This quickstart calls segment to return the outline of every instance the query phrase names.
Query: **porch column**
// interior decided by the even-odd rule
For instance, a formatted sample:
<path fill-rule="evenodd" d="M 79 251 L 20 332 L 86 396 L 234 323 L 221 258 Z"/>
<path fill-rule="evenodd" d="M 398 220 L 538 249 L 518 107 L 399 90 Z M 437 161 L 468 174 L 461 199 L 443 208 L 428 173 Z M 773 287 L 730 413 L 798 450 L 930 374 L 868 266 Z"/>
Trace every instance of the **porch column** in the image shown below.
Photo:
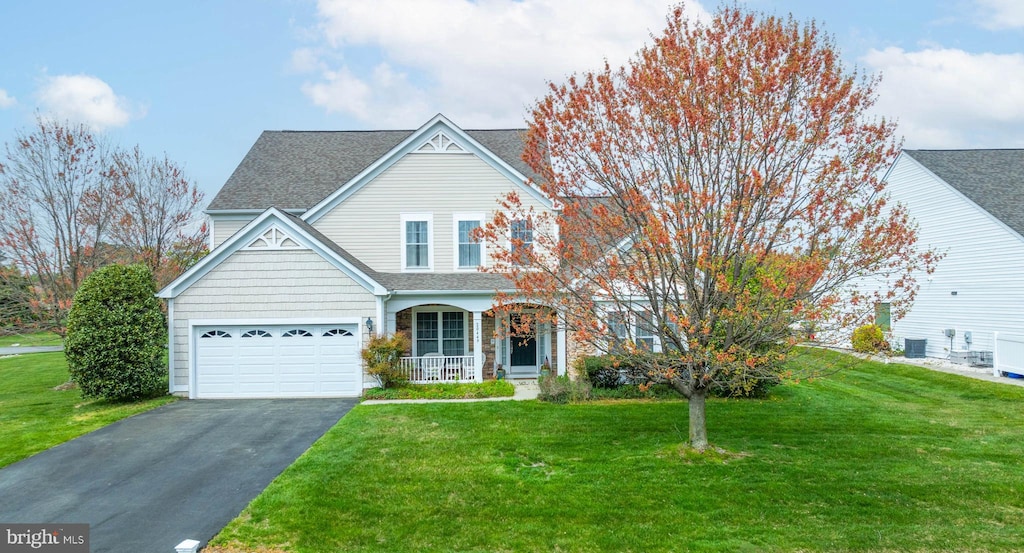
<path fill-rule="evenodd" d="M 483 382 L 483 366 L 484 360 L 483 349 L 482 326 L 482 311 L 473 311 L 473 330 L 474 342 L 473 346 L 474 358 L 474 376 L 476 382 Z"/>
<path fill-rule="evenodd" d="M 397 332 L 397 314 L 390 310 L 386 310 L 386 328 L 387 334 L 392 335 Z"/>
<path fill-rule="evenodd" d="M 563 320 L 563 313 L 559 312 L 556 322 L 557 328 L 557 348 L 558 354 L 556 375 L 567 375 L 567 359 L 568 355 L 567 346 L 567 339 L 565 327 Z"/>

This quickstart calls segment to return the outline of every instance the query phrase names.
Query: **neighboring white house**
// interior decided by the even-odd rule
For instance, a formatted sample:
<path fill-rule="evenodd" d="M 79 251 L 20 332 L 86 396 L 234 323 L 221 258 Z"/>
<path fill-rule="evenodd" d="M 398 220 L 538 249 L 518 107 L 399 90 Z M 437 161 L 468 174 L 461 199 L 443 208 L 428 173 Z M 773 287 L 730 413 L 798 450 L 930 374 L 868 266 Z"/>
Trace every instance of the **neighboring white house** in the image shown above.
<path fill-rule="evenodd" d="M 490 377 L 500 364 L 512 376 L 535 376 L 545 360 L 565 374 L 565 332 L 540 324 L 531 335 L 511 338 L 495 330 L 509 324 L 488 314 L 496 290 L 509 290 L 510 282 L 502 276 L 478 271 L 488 265 L 490 251 L 510 245 L 474 242 L 471 231 L 492 218 L 499 197 L 516 190 L 527 206 L 551 212 L 555 204 L 527 182 L 533 175 L 522 160 L 522 130 L 462 130 L 440 114 L 415 131 L 263 132 L 206 211 L 212 222 L 210 254 L 158 293 L 168 304 L 170 343 L 170 392 L 194 398 L 233 397 L 356 397 L 376 382 L 363 372 L 359 352 L 371 333 L 406 331 L 412 336 L 412 350 L 402 363 L 414 381 L 479 380 Z"/>
<path fill-rule="evenodd" d="M 945 254 L 932 276 L 919 275 L 920 292 L 908 315 L 892 325 L 895 342 L 902 347 L 906 338 L 927 340 L 926 356 L 946 358 L 967 350 L 991 352 L 996 349 L 995 335 L 1024 335 L 1024 150 L 990 149 L 986 150 L 903 150 L 887 174 L 888 188 L 893 200 L 905 204 L 919 226 L 919 247 L 935 249 Z"/>

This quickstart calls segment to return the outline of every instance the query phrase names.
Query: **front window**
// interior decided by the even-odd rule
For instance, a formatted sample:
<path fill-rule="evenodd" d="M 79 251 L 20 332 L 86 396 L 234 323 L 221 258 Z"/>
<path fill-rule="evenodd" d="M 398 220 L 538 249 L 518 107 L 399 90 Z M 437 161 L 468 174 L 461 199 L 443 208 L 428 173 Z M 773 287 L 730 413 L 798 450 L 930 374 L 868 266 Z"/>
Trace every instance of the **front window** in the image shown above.
<path fill-rule="evenodd" d="M 656 342 L 656 327 L 649 312 L 639 312 L 631 314 L 627 312 L 609 312 L 607 317 L 608 333 L 608 353 L 621 353 L 623 349 L 623 343 L 631 339 L 638 349 L 648 351 L 657 351 Z"/>
<path fill-rule="evenodd" d="M 528 220 L 517 220 L 512 222 L 511 227 L 511 250 L 514 260 L 526 260 L 520 257 L 531 250 L 533 245 L 533 232 L 532 223 Z"/>
<path fill-rule="evenodd" d="M 480 227 L 480 221 L 476 220 L 463 220 L 458 222 L 458 267 L 465 268 L 477 267 L 481 265 L 481 243 L 473 238 L 473 232 Z"/>
<path fill-rule="evenodd" d="M 424 311 L 415 313 L 415 355 L 420 356 L 439 353 L 445 356 L 460 356 L 465 355 L 466 347 L 466 334 L 465 313 L 460 311 Z"/>
<path fill-rule="evenodd" d="M 439 352 L 438 335 L 438 312 L 424 312 L 417 315 L 416 330 L 416 345 L 417 355 L 424 355 Z"/>
<path fill-rule="evenodd" d="M 648 313 L 637 313 L 636 338 L 636 344 L 638 348 L 648 351 L 655 351 L 655 338 L 654 325 L 650 318 Z"/>
<path fill-rule="evenodd" d="M 628 339 L 628 323 L 623 313 L 619 312 L 610 312 L 608 316 L 607 322 L 610 335 L 609 338 L 609 353 L 616 353 L 622 351 L 622 343 Z"/>
<path fill-rule="evenodd" d="M 465 334 L 465 318 L 462 312 L 442 312 L 442 351 L 445 356 L 459 356 L 464 354 Z"/>
<path fill-rule="evenodd" d="M 401 218 L 402 224 L 401 230 L 402 246 L 402 268 L 413 270 L 433 269 L 432 242 L 433 238 L 432 219 L 432 213 L 417 213 L 415 214 L 402 214 Z"/>

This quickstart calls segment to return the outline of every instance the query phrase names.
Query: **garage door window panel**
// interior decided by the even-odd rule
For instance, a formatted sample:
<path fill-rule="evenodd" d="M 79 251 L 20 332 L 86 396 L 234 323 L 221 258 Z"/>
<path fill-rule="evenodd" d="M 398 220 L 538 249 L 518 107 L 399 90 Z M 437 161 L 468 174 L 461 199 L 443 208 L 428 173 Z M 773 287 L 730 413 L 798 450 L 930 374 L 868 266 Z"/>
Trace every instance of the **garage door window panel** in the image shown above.
<path fill-rule="evenodd" d="M 201 338 L 230 338 L 232 337 L 230 333 L 222 330 L 212 330 L 208 331 L 201 335 Z"/>
<path fill-rule="evenodd" d="M 268 331 L 260 329 L 250 330 L 246 331 L 241 334 L 241 338 L 268 338 L 272 337 L 271 333 Z"/>
<path fill-rule="evenodd" d="M 345 329 L 335 328 L 333 329 L 326 330 L 323 334 L 324 337 L 351 337 L 354 335 L 349 331 Z"/>

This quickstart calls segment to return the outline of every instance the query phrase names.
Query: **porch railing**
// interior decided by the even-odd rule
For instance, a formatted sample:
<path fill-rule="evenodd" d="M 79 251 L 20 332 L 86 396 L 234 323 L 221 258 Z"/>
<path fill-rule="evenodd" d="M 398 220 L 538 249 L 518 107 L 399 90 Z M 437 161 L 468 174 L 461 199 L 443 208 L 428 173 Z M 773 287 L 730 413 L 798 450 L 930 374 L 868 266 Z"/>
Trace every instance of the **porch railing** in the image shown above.
<path fill-rule="evenodd" d="M 399 365 L 411 383 L 460 382 L 473 381 L 475 377 L 474 356 L 436 356 L 402 357 Z"/>

